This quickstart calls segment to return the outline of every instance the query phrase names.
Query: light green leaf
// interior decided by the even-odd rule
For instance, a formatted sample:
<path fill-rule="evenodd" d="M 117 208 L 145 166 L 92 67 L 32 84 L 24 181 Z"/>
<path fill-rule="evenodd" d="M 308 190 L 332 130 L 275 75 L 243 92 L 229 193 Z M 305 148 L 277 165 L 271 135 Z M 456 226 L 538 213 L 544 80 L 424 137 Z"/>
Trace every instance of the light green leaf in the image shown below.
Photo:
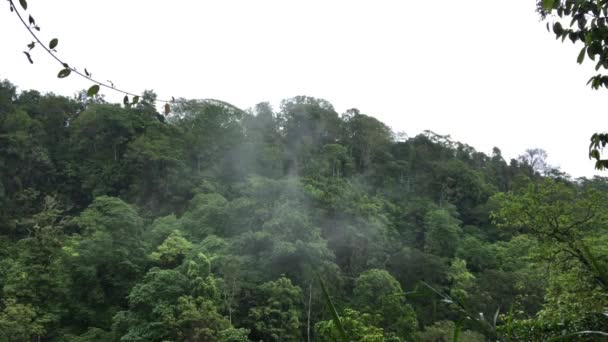
<path fill-rule="evenodd" d="M 92 97 L 99 93 L 100 87 L 99 85 L 93 85 L 88 89 L 87 94 L 90 97 Z"/>
<path fill-rule="evenodd" d="M 542 0 L 542 5 L 543 9 L 550 12 L 553 8 L 555 1 L 556 0 Z"/>

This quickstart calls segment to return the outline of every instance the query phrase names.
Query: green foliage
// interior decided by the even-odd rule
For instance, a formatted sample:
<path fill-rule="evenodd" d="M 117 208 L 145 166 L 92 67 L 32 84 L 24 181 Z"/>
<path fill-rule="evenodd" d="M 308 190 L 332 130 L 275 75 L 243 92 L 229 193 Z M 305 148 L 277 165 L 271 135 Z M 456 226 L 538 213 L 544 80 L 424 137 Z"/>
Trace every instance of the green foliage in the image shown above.
<path fill-rule="evenodd" d="M 33 307 L 30 305 L 18 304 L 15 299 L 8 298 L 4 300 L 2 313 L 0 311 L 0 337 L 3 340 L 10 341 L 29 340 L 37 336 L 41 336 L 46 332 L 44 328 L 44 320 L 41 321 Z"/>
<path fill-rule="evenodd" d="M 453 217 L 447 210 L 441 209 L 428 212 L 425 218 L 425 223 L 427 227 L 427 231 L 425 241 L 425 251 L 435 255 L 451 258 L 455 255 L 458 244 L 458 240 L 460 235 L 459 221 Z"/>
<path fill-rule="evenodd" d="M 451 321 L 439 321 L 431 326 L 425 327 L 424 331 L 420 332 L 416 334 L 416 341 L 425 342 L 450 342 L 458 340 L 458 341 L 475 342 L 481 342 L 486 341 L 484 336 L 476 332 L 467 330 L 461 333 L 457 339 L 454 338 L 457 325 Z"/>
<path fill-rule="evenodd" d="M 299 341 L 300 337 L 301 319 L 302 291 L 298 286 L 294 286 L 289 279 L 282 277 L 275 281 L 269 282 L 264 284 L 260 287 L 259 300 L 260 305 L 251 308 L 249 314 L 249 318 L 253 324 L 253 335 L 260 339 L 270 341 Z"/>
<path fill-rule="evenodd" d="M 355 285 L 353 290 L 355 307 L 361 312 L 368 313 L 380 318 L 376 323 L 389 332 L 393 332 L 398 336 L 406 336 L 415 330 L 417 326 L 416 315 L 412 307 L 404 301 L 403 291 L 398 281 L 385 270 L 371 269 L 361 274 L 355 281 Z"/>
<path fill-rule="evenodd" d="M 397 142 L 387 125 L 352 108 L 340 116 L 328 101 L 302 96 L 284 101 L 277 113 L 265 102 L 246 112 L 219 101 L 176 101 L 168 118 L 155 111 L 156 94 L 149 91 L 121 106 L 106 103 L 101 96 L 77 101 L 34 91 L 19 91 L 5 80 L 0 87 L 0 340 L 58 341 L 342 341 L 346 339 L 366 341 L 467 340 L 530 340 L 569 336 L 581 331 L 601 331 L 605 328 L 607 243 L 606 178 L 570 182 L 566 176 L 538 170 L 530 157 L 506 163 L 496 147 L 490 156 L 431 131 Z M 321 288 L 316 273 L 324 279 Z"/>
<path fill-rule="evenodd" d="M 342 325 L 346 335 L 348 336 L 349 340 L 371 342 L 382 342 L 386 341 L 383 329 L 375 326 L 374 323 L 378 319 L 373 319 L 371 314 L 362 314 L 355 310 L 350 309 L 346 309 L 340 319 Z M 336 325 L 334 319 L 317 323 L 315 327 L 322 341 L 326 341 L 341 342 L 345 341 L 336 329 Z M 389 341 L 400 341 L 397 339 L 392 339 Z"/>

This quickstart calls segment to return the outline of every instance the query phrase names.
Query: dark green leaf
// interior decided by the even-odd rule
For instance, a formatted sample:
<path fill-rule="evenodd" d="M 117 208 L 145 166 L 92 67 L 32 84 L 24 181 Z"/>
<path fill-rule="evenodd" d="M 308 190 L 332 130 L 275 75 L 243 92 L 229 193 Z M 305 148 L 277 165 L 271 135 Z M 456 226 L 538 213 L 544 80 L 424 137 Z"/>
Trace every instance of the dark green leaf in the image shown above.
<path fill-rule="evenodd" d="M 166 115 L 168 115 L 170 113 L 171 109 L 169 104 L 167 103 L 166 103 L 164 108 L 165 114 Z"/>
<path fill-rule="evenodd" d="M 563 28 L 561 24 L 562 23 L 556 22 L 553 27 L 553 31 L 556 35 L 558 39 L 559 38 L 563 32 Z"/>
<path fill-rule="evenodd" d="M 582 64 L 584 60 L 586 49 L 586 47 L 583 47 L 578 56 L 577 61 L 578 64 Z"/>
<path fill-rule="evenodd" d="M 21 5 L 24 10 L 27 10 L 28 5 L 26 0 L 19 0 L 20 5 Z"/>
<path fill-rule="evenodd" d="M 49 47 L 51 50 L 55 48 L 58 44 L 58 40 L 59 39 L 55 38 L 51 40 L 49 44 Z"/>
<path fill-rule="evenodd" d="M 30 52 L 23 51 L 23 52 L 26 56 L 28 60 L 32 65 L 33 63 L 33 61 L 29 53 Z"/>
<path fill-rule="evenodd" d="M 139 101 L 139 96 L 135 96 L 133 99 L 132 103 L 135 104 L 137 104 Z"/>
<path fill-rule="evenodd" d="M 63 68 L 58 74 L 58 78 L 63 78 L 68 77 L 71 73 L 71 69 L 67 68 Z"/>
<path fill-rule="evenodd" d="M 123 101 L 123 103 L 125 106 L 129 104 L 129 98 L 128 96 L 124 96 Z"/>
<path fill-rule="evenodd" d="M 93 96 L 97 95 L 100 89 L 100 86 L 98 85 L 93 85 L 88 89 L 87 94 L 89 97 L 93 97 Z"/>

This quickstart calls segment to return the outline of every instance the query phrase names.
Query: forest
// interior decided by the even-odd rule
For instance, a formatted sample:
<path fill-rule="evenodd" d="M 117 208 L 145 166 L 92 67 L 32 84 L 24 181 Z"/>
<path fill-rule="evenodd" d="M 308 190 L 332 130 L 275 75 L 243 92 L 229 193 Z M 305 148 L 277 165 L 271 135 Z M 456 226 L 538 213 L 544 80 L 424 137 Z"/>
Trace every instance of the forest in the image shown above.
<path fill-rule="evenodd" d="M 32 90 L 20 91 L 6 79 L 0 86 L 0 341 L 367 341 L 499 341 L 602 340 L 607 329 L 608 283 L 608 178 L 575 179 L 547 165 L 541 149 L 530 149 L 518 159 L 505 160 L 497 147 L 489 155 L 429 130 L 411 138 L 393 133 L 388 126 L 354 108 L 339 114 L 327 100 L 302 96 L 286 99 L 275 109 L 265 102 L 245 111 L 220 101 L 179 100 L 169 116 L 157 112 L 154 93 L 148 90 L 137 104 L 108 104 L 102 96 L 70 98 Z"/>

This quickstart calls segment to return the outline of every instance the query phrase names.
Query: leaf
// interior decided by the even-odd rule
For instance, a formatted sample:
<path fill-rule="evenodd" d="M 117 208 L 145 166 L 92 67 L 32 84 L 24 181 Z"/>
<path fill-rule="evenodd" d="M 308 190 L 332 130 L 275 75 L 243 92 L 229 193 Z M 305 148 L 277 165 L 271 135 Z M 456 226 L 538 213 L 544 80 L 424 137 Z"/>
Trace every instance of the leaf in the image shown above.
<path fill-rule="evenodd" d="M 453 335 L 453 339 L 452 340 L 453 342 L 457 342 L 459 341 L 459 337 L 462 329 L 462 321 L 461 323 L 460 321 L 456 323 Z"/>
<path fill-rule="evenodd" d="M 68 77 L 71 73 L 71 69 L 67 68 L 63 68 L 58 74 L 58 78 L 64 78 Z"/>
<path fill-rule="evenodd" d="M 85 67 L 85 73 L 87 77 L 91 77 L 91 73 L 89 72 L 88 71 Z"/>
<path fill-rule="evenodd" d="M 32 42 L 26 46 L 31 50 L 34 48 L 36 43 L 35 42 Z"/>
<path fill-rule="evenodd" d="M 55 38 L 51 40 L 49 44 L 49 47 L 51 50 L 55 48 L 58 44 L 58 40 L 59 39 Z"/>
<path fill-rule="evenodd" d="M 577 61 L 578 64 L 582 64 L 584 60 L 586 49 L 586 47 L 583 47 L 578 56 Z"/>
<path fill-rule="evenodd" d="M 499 306 L 496 311 L 493 318 L 493 326 L 496 330 L 497 325 L 497 321 L 499 316 L 500 310 L 500 306 Z"/>
<path fill-rule="evenodd" d="M 166 103 L 164 108 L 165 114 L 166 115 L 168 115 L 170 113 L 171 109 L 169 104 L 167 103 Z"/>
<path fill-rule="evenodd" d="M 36 25 L 34 28 L 35 29 L 38 31 L 40 31 L 40 27 Z"/>
<path fill-rule="evenodd" d="M 123 98 L 123 103 L 126 107 L 129 103 L 129 99 L 128 96 L 124 95 L 126 96 Z"/>
<path fill-rule="evenodd" d="M 87 94 L 89 97 L 93 97 L 93 96 L 97 95 L 100 89 L 100 86 L 96 84 L 92 86 L 88 89 Z"/>
<path fill-rule="evenodd" d="M 563 32 L 563 28 L 560 22 L 556 22 L 553 27 L 553 31 L 556 35 L 558 39 L 559 38 Z"/>
<path fill-rule="evenodd" d="M 336 329 L 340 336 L 342 342 L 347 342 L 351 340 L 348 338 L 336 309 L 332 302 L 324 283 L 319 274 L 316 274 L 321 286 L 324 298 L 329 310 Z"/>
<path fill-rule="evenodd" d="M 139 101 L 139 96 L 135 96 L 132 101 L 133 104 L 137 104 Z"/>
<path fill-rule="evenodd" d="M 542 0 L 542 5 L 543 9 L 550 12 L 553 8 L 553 7 L 555 0 Z"/>
<path fill-rule="evenodd" d="M 27 10 L 28 5 L 26 0 L 19 0 L 20 5 L 21 5 L 24 10 Z"/>
<path fill-rule="evenodd" d="M 23 52 L 26 56 L 28 60 L 32 65 L 33 63 L 33 61 L 29 53 L 30 52 L 23 51 Z"/>
<path fill-rule="evenodd" d="M 33 26 L 35 26 L 35 21 L 34 19 L 30 14 L 28 20 L 30 25 Z"/>

